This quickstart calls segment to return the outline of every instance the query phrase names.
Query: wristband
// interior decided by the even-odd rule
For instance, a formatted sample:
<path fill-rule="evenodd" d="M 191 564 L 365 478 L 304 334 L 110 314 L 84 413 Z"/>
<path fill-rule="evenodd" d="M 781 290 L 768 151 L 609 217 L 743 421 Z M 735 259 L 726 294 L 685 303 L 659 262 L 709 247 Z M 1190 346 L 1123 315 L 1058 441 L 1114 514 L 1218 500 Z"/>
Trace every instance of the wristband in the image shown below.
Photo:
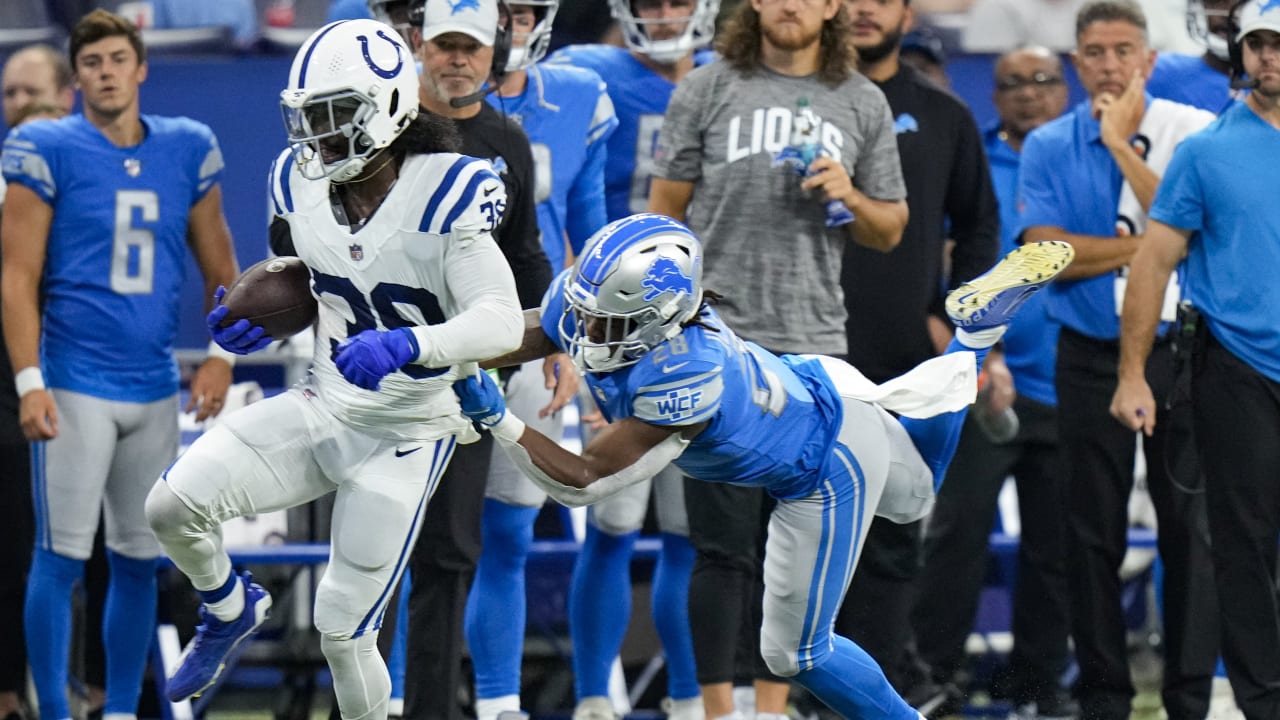
<path fill-rule="evenodd" d="M 207 353 L 207 359 L 212 358 L 216 358 L 224 360 L 230 365 L 235 367 L 237 355 L 223 348 L 215 342 L 211 341 L 208 346 Z"/>
<path fill-rule="evenodd" d="M 37 366 L 29 366 L 16 373 L 14 377 L 15 388 L 19 399 L 32 391 L 45 389 L 46 387 L 41 369 Z"/>
<path fill-rule="evenodd" d="M 526 424 L 509 411 L 508 411 L 500 421 L 488 429 L 495 438 L 508 444 L 516 445 L 524 433 Z"/>

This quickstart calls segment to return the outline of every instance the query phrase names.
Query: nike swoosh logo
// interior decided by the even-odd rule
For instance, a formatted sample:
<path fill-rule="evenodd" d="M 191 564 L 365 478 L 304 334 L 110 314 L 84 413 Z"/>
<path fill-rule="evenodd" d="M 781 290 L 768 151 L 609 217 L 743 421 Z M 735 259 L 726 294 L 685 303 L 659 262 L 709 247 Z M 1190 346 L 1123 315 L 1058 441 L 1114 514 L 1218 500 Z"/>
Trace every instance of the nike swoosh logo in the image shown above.
<path fill-rule="evenodd" d="M 499 188 L 493 187 L 490 188 L 486 189 L 484 192 L 484 197 L 488 197 L 489 196 Z"/>
<path fill-rule="evenodd" d="M 673 372 L 689 364 L 689 361 L 679 363 L 675 364 L 665 364 L 661 367 L 662 373 L 668 373 Z"/>
<path fill-rule="evenodd" d="M 400 458 L 409 455 L 418 451 L 422 449 L 422 446 L 419 446 L 402 452 L 399 448 L 395 452 L 395 457 Z"/>

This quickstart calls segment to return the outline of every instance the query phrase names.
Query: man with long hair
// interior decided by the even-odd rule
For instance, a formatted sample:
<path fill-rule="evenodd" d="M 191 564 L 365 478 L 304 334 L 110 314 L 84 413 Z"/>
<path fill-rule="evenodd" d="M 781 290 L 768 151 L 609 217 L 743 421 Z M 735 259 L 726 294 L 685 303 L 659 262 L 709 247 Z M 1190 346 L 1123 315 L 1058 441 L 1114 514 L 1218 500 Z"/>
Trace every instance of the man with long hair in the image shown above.
<path fill-rule="evenodd" d="M 733 289 L 719 310 L 742 336 L 776 353 L 817 353 L 845 357 L 845 308 L 838 278 L 846 245 L 857 244 L 887 252 L 897 245 L 907 218 L 904 188 L 889 109 L 882 92 L 856 71 L 848 17 L 840 0 L 799 3 L 753 0 L 741 4 L 727 22 L 716 45 L 722 59 L 689 73 L 673 95 L 662 126 L 649 210 L 687 221 L 704 245 L 708 286 Z M 698 553 L 689 591 L 690 623 L 707 718 L 733 717 L 734 659 L 739 637 L 750 638 L 759 715 L 785 712 L 786 684 L 763 663 L 757 642 L 762 592 L 761 560 L 766 526 L 774 500 L 760 488 L 686 481 L 685 493 L 690 515 L 690 536 Z M 808 159 L 803 180 L 792 171 L 775 167 L 775 156 L 787 149 Z M 854 218 L 837 226 L 830 213 L 834 202 Z"/>

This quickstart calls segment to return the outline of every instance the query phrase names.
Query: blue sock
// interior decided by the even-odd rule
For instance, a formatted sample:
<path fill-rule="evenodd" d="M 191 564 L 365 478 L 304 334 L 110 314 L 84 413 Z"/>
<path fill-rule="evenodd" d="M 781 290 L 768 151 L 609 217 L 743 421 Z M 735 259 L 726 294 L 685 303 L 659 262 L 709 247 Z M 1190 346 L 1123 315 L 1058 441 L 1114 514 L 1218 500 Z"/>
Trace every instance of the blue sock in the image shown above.
<path fill-rule="evenodd" d="M 865 651 L 850 640 L 838 635 L 832 635 L 832 646 L 825 658 L 819 659 L 814 667 L 800 672 L 793 679 L 808 690 L 843 718 L 883 718 L 887 720 L 918 720 L 919 716 L 892 688 L 881 669 Z"/>
<path fill-rule="evenodd" d="M 402 577 L 399 600 L 398 599 L 395 633 L 387 664 L 391 682 L 390 698 L 403 701 L 404 697 L 406 664 L 406 651 L 409 621 L 408 602 L 412 584 L 410 572 L 406 567 Z"/>
<path fill-rule="evenodd" d="M 525 567 L 533 536 L 533 525 L 541 509 L 511 505 L 498 500 L 485 499 L 482 518 L 482 550 L 466 606 L 464 629 L 473 660 L 477 699 L 488 699 L 519 694 L 522 656 L 526 624 L 526 596 Z"/>
<path fill-rule="evenodd" d="M 103 638 L 106 651 L 106 691 L 105 714 L 117 713 L 136 714 L 148 652 L 154 635 L 157 601 L 157 563 L 155 559 L 135 559 L 107 550 L 110 576 L 103 617 Z"/>
<path fill-rule="evenodd" d="M 933 474 L 935 491 L 939 489 L 946 474 L 946 470 L 956 450 L 968 408 L 923 419 L 900 417 L 899 421 L 906 430 L 920 454 Z M 975 352 L 977 366 L 981 368 L 990 348 L 977 349 L 966 347 L 953 337 L 945 354 L 962 351 Z"/>
<path fill-rule="evenodd" d="M 654 574 L 652 592 L 652 616 L 665 653 L 668 677 L 668 694 L 672 699 L 681 700 L 697 697 L 701 691 L 697 682 L 688 611 L 688 593 L 691 572 L 696 552 L 687 537 L 668 533 L 662 533 L 662 547 Z"/>
<path fill-rule="evenodd" d="M 570 632 L 573 644 L 573 664 L 576 698 L 607 695 L 612 663 L 619 651 L 629 622 L 631 607 L 630 563 L 638 530 L 615 537 L 603 532 L 588 523 L 582 550 L 575 565 L 570 589 L 569 610 Z"/>
<path fill-rule="evenodd" d="M 37 692 L 40 717 L 47 720 L 62 720 L 71 717 L 67 695 L 71 627 L 72 623 L 70 595 L 73 587 L 83 574 L 84 561 L 69 558 L 39 547 L 34 554 L 25 598 L 24 621 L 29 663 Z"/>

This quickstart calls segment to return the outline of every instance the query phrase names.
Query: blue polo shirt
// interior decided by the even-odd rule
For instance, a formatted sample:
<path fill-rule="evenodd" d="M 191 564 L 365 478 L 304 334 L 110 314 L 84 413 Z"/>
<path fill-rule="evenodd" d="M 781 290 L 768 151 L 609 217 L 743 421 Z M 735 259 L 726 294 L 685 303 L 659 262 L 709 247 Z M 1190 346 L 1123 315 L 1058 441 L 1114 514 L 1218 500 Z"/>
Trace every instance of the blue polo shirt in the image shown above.
<path fill-rule="evenodd" d="M 1170 226 L 1193 231 L 1186 262 L 1187 295 L 1202 312 L 1212 333 L 1224 347 L 1271 380 L 1280 382 L 1280 284 L 1274 277 L 1280 269 L 1280 207 L 1276 190 L 1280 185 L 1280 131 L 1260 118 L 1244 103 L 1236 103 L 1203 131 L 1188 137 L 1178 146 L 1160 185 L 1149 216 Z"/>
<path fill-rule="evenodd" d="M 1166 99 L 1200 108 L 1219 115 L 1234 102 L 1229 85 L 1229 78 L 1208 65 L 1202 56 L 1168 53 L 1159 53 L 1152 74 L 1145 86 L 1146 92 L 1153 97 Z"/>
<path fill-rule="evenodd" d="M 1048 317 L 1047 296 L 1044 292 L 1033 295 L 1020 309 L 1003 338 L 1006 362 L 1013 376 L 1018 393 L 1043 404 L 1056 406 L 1054 371 L 1059 324 Z M 999 125 L 984 131 L 984 143 L 991 170 L 991 178 L 999 206 L 1001 234 L 1001 255 L 1016 249 L 1020 222 L 1018 197 L 1019 154 L 999 136 Z"/>

